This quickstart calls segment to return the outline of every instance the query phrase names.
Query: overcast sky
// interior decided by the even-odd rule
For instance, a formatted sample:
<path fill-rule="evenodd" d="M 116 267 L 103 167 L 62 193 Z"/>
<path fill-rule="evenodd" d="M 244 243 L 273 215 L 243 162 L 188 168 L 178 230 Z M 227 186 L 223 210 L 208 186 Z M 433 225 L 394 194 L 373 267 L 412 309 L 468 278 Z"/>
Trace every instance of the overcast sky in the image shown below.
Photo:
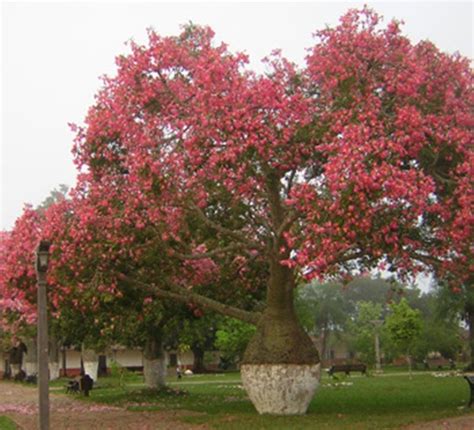
<path fill-rule="evenodd" d="M 306 49 L 312 45 L 312 33 L 328 24 L 335 25 L 339 17 L 350 7 L 361 7 L 364 2 L 268 2 L 160 3 L 130 3 L 114 4 L 110 2 L 82 3 L 24 3 L 16 1 L 2 3 L 1 32 L 2 41 L 1 134 L 1 180 L 0 185 L 1 219 L 0 229 L 10 229 L 25 203 L 39 204 L 59 184 L 74 185 L 76 172 L 72 160 L 71 150 L 73 136 L 68 127 L 67 122 L 82 123 L 88 107 L 93 103 L 93 95 L 100 86 L 99 75 L 114 73 L 114 56 L 128 51 L 123 42 L 132 38 L 140 42 L 145 42 L 146 28 L 153 27 L 158 32 L 166 35 L 177 34 L 180 25 L 191 21 L 212 26 L 218 39 L 227 42 L 233 51 L 247 51 L 255 68 L 259 68 L 259 60 L 276 48 L 281 48 L 288 58 L 302 64 Z M 367 2 L 384 16 L 386 21 L 394 17 L 405 21 L 404 32 L 415 42 L 421 39 L 431 39 L 442 51 L 458 52 L 473 59 L 473 2 Z"/>

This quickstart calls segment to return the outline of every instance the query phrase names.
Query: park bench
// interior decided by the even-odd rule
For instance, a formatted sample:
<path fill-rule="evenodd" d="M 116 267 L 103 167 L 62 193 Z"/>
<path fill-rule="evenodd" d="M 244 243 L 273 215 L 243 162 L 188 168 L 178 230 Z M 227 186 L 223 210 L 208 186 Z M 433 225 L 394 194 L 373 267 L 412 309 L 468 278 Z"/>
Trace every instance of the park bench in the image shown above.
<path fill-rule="evenodd" d="M 93 387 L 93 379 L 89 375 L 85 374 L 79 378 L 74 378 L 76 379 L 69 380 L 66 386 L 66 393 L 77 393 L 82 392 L 85 396 L 89 396 L 89 392 Z"/>
<path fill-rule="evenodd" d="M 464 376 L 464 380 L 465 378 L 468 383 L 470 388 L 470 398 L 469 402 L 468 407 L 472 407 L 471 406 L 474 400 L 474 376 L 472 375 L 470 376 Z"/>
<path fill-rule="evenodd" d="M 456 366 L 454 361 L 452 360 L 448 360 L 443 358 L 440 358 L 436 359 L 431 359 L 425 360 L 423 361 L 424 367 L 425 370 L 429 370 L 433 369 L 440 371 L 444 369 L 455 370 Z"/>
<path fill-rule="evenodd" d="M 334 373 L 339 372 L 343 372 L 347 375 L 349 375 L 351 371 L 354 371 L 361 372 L 361 374 L 366 374 L 367 367 L 366 365 L 361 363 L 356 363 L 358 364 L 345 364 L 333 365 L 329 368 L 328 373 L 331 377 Z"/>

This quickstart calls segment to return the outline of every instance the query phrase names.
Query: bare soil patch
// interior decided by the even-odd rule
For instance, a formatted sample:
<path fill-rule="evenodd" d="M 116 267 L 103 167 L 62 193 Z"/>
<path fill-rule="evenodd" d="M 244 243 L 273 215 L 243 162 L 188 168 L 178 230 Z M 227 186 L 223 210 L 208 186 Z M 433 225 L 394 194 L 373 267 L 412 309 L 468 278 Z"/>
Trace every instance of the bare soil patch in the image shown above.
<path fill-rule="evenodd" d="M 198 426 L 186 424 L 179 420 L 180 416 L 194 414 L 190 412 L 175 411 L 165 412 L 134 412 L 121 408 L 81 402 L 73 397 L 53 392 L 50 395 L 50 428 L 56 430 L 131 430 L 150 430 L 161 429 L 172 430 L 207 429 L 207 426 Z M 36 388 L 14 383 L 1 381 L 0 386 L 0 415 L 5 415 L 9 417 L 23 430 L 36 430 L 38 419 L 38 404 Z"/>
<path fill-rule="evenodd" d="M 468 415 L 466 416 L 456 417 L 452 418 L 444 419 L 422 423 L 413 424 L 402 428 L 405 430 L 470 430 L 474 429 L 474 415 Z"/>

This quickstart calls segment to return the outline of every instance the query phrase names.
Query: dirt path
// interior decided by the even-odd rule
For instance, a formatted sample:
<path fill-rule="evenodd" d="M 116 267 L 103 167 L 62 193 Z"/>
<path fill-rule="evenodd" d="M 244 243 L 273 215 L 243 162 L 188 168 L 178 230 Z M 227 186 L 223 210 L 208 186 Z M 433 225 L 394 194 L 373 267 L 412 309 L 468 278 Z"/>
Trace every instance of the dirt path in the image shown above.
<path fill-rule="evenodd" d="M 458 417 L 422 423 L 414 424 L 402 428 L 401 430 L 470 430 L 474 429 L 474 415 L 468 415 L 464 416 Z"/>
<path fill-rule="evenodd" d="M 56 430 L 156 430 L 176 430 L 207 429 L 207 426 L 193 426 L 182 423 L 178 418 L 186 413 L 173 411 L 167 412 L 133 412 L 120 408 L 80 402 L 69 396 L 50 392 L 50 428 Z M 5 415 L 9 417 L 23 430 L 36 430 L 38 418 L 37 413 L 37 390 L 32 387 L 1 381 L 0 386 L 0 415 Z"/>

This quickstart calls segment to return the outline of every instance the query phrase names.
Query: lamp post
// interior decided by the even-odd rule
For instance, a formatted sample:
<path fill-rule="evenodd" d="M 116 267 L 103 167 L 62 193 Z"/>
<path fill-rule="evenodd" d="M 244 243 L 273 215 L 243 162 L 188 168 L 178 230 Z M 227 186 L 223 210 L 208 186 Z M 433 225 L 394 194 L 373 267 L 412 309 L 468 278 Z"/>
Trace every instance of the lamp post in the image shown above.
<path fill-rule="evenodd" d="M 36 269 L 38 286 L 37 293 L 37 332 L 38 354 L 38 383 L 39 405 L 39 430 L 49 430 L 49 388 L 48 349 L 47 303 L 46 282 L 46 276 L 48 267 L 50 243 L 46 241 L 41 241 L 38 246 L 36 254 Z"/>
<path fill-rule="evenodd" d="M 380 347 L 379 334 L 380 328 L 383 323 L 383 320 L 372 320 L 371 322 L 374 324 L 375 328 L 375 344 L 376 366 L 376 373 L 382 373 L 381 362 Z"/>

